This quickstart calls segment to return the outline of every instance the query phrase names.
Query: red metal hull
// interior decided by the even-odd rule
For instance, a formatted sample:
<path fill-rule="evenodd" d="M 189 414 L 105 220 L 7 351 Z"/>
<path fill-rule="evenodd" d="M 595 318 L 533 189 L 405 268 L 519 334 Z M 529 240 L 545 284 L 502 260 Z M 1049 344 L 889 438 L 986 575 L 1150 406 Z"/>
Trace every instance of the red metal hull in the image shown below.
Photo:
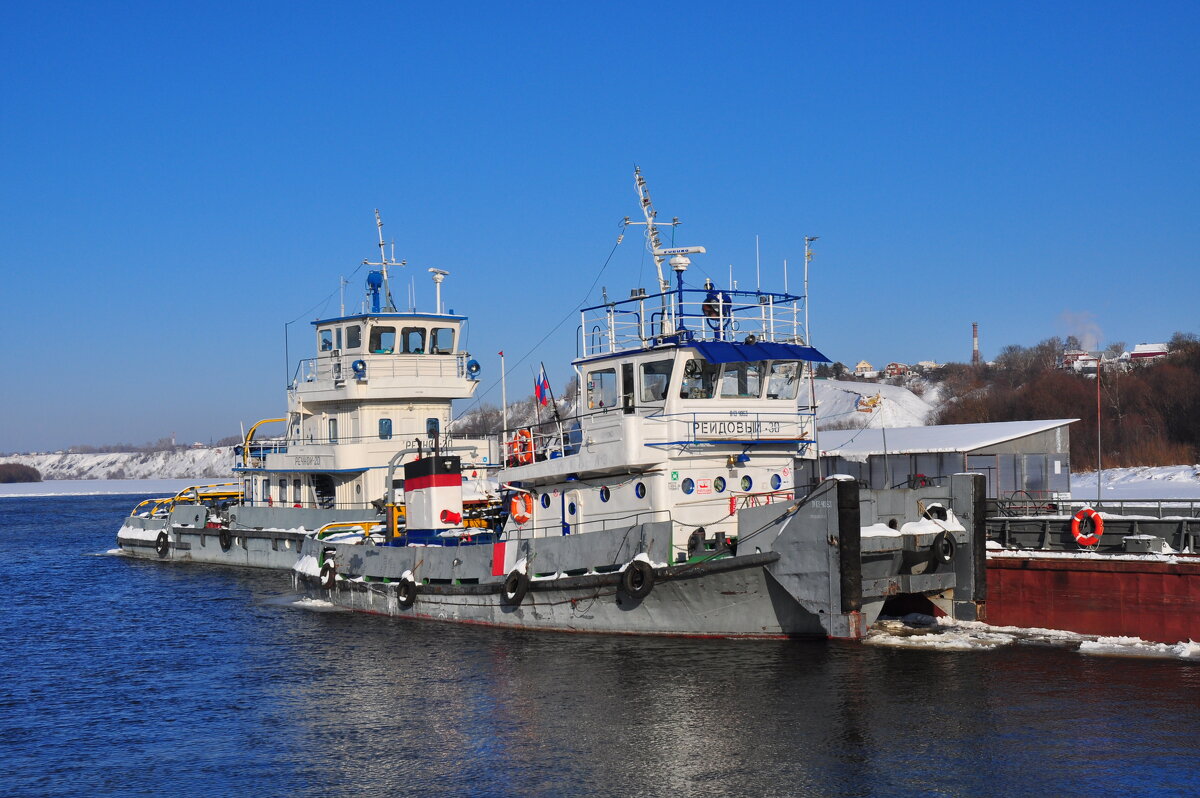
<path fill-rule="evenodd" d="M 1062 629 L 1086 634 L 1139 637 L 1145 640 L 1168 643 L 1200 639 L 1200 558 L 1191 558 L 1178 562 L 1020 557 L 988 557 L 986 618 L 992 625 Z"/>

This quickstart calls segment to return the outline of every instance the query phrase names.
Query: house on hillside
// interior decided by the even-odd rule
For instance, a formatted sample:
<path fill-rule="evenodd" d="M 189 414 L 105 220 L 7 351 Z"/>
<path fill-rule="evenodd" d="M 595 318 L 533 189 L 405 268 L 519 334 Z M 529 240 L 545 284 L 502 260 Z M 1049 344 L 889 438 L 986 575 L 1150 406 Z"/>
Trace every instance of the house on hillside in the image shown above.
<path fill-rule="evenodd" d="M 906 364 L 895 362 L 891 362 L 884 368 L 884 375 L 888 377 L 903 377 L 910 373 L 910 367 Z"/>
<path fill-rule="evenodd" d="M 1154 343 L 1152 344 L 1142 343 L 1135 346 L 1132 352 L 1126 352 L 1121 355 L 1121 359 L 1128 361 L 1131 365 L 1139 365 L 1151 362 L 1166 357 L 1169 353 L 1169 349 L 1167 343 Z"/>
<path fill-rule="evenodd" d="M 871 363 L 865 360 L 860 360 L 856 365 L 854 371 L 855 376 L 866 379 L 874 379 L 878 377 L 878 371 L 874 369 Z"/>
<path fill-rule="evenodd" d="M 820 430 L 818 443 L 820 475 L 849 474 L 871 489 L 903 486 L 948 485 L 949 475 L 966 471 L 986 474 L 988 498 L 1008 497 L 1022 490 L 1036 499 L 1048 499 L 1070 490 L 1069 443 L 1068 425 L 1078 419 L 1043 420 L 895 428 L 869 428 L 845 430 Z"/>
<path fill-rule="evenodd" d="M 934 361 L 928 360 L 923 360 L 916 363 L 913 369 L 919 373 L 927 373 L 942 368 L 943 364 L 939 364 Z"/>
<path fill-rule="evenodd" d="M 1097 367 L 1100 362 L 1100 355 L 1079 349 L 1064 349 L 1059 364 L 1060 368 L 1078 373 L 1084 373 L 1095 374 Z"/>

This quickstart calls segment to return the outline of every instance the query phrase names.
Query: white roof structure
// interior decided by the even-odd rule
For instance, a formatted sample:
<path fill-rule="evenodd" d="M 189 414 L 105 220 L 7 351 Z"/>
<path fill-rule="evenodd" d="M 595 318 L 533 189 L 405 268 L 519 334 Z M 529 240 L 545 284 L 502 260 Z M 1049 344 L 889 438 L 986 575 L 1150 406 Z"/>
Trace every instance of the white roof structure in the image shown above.
<path fill-rule="evenodd" d="M 885 454 L 884 435 L 886 431 L 886 454 L 917 454 L 947 452 L 970 452 L 1069 424 L 1079 419 L 1053 419 L 1047 420 L 1002 422 L 893 428 L 889 429 L 870 428 L 843 430 L 820 430 L 819 435 L 820 455 L 825 456 L 842 457 L 848 460 L 860 460 L 872 455 Z"/>

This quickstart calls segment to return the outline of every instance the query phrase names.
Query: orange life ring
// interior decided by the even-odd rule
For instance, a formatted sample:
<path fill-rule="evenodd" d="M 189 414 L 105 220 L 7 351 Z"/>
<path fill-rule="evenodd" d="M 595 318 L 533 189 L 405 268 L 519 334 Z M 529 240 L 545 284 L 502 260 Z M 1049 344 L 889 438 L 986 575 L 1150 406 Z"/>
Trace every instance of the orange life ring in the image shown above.
<path fill-rule="evenodd" d="M 511 498 L 510 505 L 510 514 L 514 521 L 519 524 L 525 524 L 531 519 L 533 511 L 533 500 L 531 495 L 527 493 L 518 493 Z"/>
<path fill-rule="evenodd" d="M 510 454 L 518 464 L 528 464 L 533 462 L 534 456 L 534 452 L 532 434 L 529 429 L 518 429 L 509 445 Z"/>
<path fill-rule="evenodd" d="M 1074 515 L 1071 528 L 1072 534 L 1077 543 L 1082 546 L 1092 546 L 1098 543 L 1103 533 L 1103 520 L 1099 513 L 1090 507 L 1084 507 Z M 1093 531 L 1089 534 L 1081 534 L 1081 523 L 1085 518 L 1089 519 L 1093 526 Z"/>

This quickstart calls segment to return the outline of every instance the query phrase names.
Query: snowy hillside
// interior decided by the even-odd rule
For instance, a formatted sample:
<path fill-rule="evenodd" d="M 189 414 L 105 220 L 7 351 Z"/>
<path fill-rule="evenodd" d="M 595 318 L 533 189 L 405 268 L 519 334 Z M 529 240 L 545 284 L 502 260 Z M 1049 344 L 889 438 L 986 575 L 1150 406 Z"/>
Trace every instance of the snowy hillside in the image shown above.
<path fill-rule="evenodd" d="M 934 406 L 905 388 L 886 384 L 822 379 L 815 381 L 818 410 L 818 426 L 823 429 L 867 426 L 868 422 L 874 427 L 908 427 L 925 425 Z M 869 403 L 877 394 L 879 398 L 876 408 L 870 412 L 859 411 L 859 406 Z"/>
<path fill-rule="evenodd" d="M 154 452 L 16 455 L 5 457 L 3 461 L 28 465 L 38 470 L 44 480 L 147 479 L 231 478 L 234 461 L 232 447 L 201 448 Z"/>

